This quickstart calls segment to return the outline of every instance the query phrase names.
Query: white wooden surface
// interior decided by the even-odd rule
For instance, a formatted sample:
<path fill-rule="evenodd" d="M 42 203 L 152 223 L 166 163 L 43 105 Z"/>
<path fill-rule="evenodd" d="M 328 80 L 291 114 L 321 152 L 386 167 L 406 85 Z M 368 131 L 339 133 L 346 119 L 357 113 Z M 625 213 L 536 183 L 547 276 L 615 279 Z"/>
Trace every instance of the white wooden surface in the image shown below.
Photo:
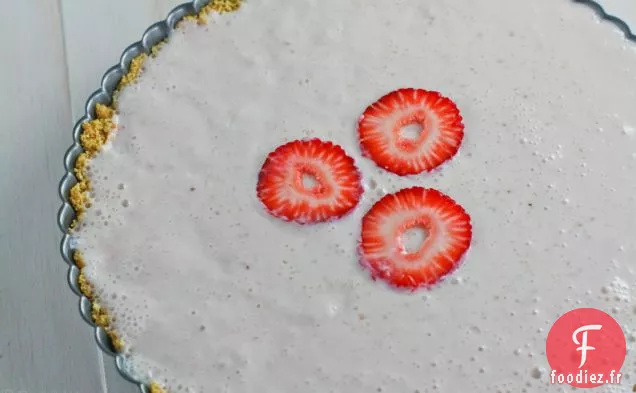
<path fill-rule="evenodd" d="M 597 0 L 598 3 L 602 5 L 607 13 L 621 18 L 629 25 L 633 34 L 636 34 L 636 0 Z"/>
<path fill-rule="evenodd" d="M 165 16 L 181 0 L 4 0 L 0 17 L 0 360 L 0 393 L 138 393 L 136 387 L 120 378 L 114 367 L 113 359 L 100 353 L 95 345 L 91 329 L 79 318 L 76 296 L 68 289 L 65 278 L 67 267 L 59 256 L 58 246 L 60 235 L 56 226 L 56 216 L 58 207 L 57 184 L 63 173 L 62 157 L 71 140 L 71 126 L 83 113 L 84 100 L 98 86 L 103 72 L 117 61 L 122 49 L 139 38 L 144 28 Z M 636 0 L 604 0 L 608 10 L 636 26 Z"/>

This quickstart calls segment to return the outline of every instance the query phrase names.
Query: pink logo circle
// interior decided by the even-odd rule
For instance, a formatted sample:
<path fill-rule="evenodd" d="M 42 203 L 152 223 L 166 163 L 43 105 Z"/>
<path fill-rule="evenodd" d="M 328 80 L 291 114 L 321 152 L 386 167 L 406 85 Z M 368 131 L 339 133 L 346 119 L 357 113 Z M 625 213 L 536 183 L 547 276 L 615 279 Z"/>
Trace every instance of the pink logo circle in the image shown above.
<path fill-rule="evenodd" d="M 619 324 L 608 314 L 600 310 L 592 308 L 579 308 L 571 311 L 563 315 L 557 320 L 549 331 L 546 343 L 546 355 L 552 370 L 550 374 L 551 383 L 558 384 L 566 384 L 581 388 L 590 388 L 608 384 L 620 384 L 621 378 L 620 370 L 626 358 L 626 342 L 624 333 Z"/>

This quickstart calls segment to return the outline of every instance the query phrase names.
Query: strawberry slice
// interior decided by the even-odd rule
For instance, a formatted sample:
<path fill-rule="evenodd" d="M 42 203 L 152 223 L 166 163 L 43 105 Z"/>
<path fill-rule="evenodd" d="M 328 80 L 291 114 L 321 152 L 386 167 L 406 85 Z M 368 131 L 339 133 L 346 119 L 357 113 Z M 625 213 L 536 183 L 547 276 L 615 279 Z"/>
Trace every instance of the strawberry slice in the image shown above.
<path fill-rule="evenodd" d="M 412 187 L 384 196 L 363 217 L 359 249 L 361 266 L 369 270 L 373 279 L 380 278 L 395 287 L 414 290 L 422 286 L 430 286 L 436 283 L 457 268 L 462 257 L 468 249 L 472 239 L 472 228 L 469 216 L 464 209 L 448 196 L 436 190 L 419 187 Z M 406 237 L 409 233 L 418 230 L 424 232 L 424 238 L 417 247 L 409 250 Z"/>
<path fill-rule="evenodd" d="M 342 217 L 353 209 L 359 201 L 363 192 L 360 173 L 352 160 L 340 146 L 317 139 L 292 141 L 279 147 L 268 155 L 260 171 L 257 187 L 257 195 L 270 214 L 286 221 L 292 221 L 302 224 L 322 222 Z"/>
<path fill-rule="evenodd" d="M 457 153 L 464 135 L 464 128 L 461 115 L 453 101 L 437 92 L 410 88 L 395 90 L 384 96 L 367 108 L 360 118 L 358 124 L 358 135 L 363 154 L 371 159 L 380 167 L 401 176 L 415 174 L 432 170 L 451 158 Z"/>

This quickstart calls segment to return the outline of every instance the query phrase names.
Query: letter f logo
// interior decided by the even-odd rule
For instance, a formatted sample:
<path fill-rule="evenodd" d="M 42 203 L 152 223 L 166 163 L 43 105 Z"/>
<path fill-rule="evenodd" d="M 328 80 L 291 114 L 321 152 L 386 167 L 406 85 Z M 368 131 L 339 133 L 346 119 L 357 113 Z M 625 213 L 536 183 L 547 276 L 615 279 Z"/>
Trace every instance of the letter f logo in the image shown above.
<path fill-rule="evenodd" d="M 572 339 L 575 344 L 580 345 L 576 350 L 581 352 L 581 362 L 578 368 L 581 368 L 586 362 L 586 356 L 588 350 L 595 350 L 595 348 L 587 345 L 588 341 L 588 330 L 600 330 L 602 327 L 602 325 L 586 325 L 577 329 L 573 332 Z M 582 339 L 580 343 L 577 337 L 578 334 L 582 332 Z"/>

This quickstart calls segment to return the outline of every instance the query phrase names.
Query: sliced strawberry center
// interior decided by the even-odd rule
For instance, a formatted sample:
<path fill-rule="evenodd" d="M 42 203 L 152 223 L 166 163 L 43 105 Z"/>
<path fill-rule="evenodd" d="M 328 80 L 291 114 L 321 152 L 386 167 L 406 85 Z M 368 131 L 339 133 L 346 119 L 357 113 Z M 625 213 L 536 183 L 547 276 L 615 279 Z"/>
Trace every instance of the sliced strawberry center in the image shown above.
<path fill-rule="evenodd" d="M 430 221 L 427 216 L 422 216 L 415 219 L 407 220 L 396 228 L 395 243 L 398 247 L 398 250 L 405 259 L 415 261 L 421 258 L 423 252 L 429 245 L 427 244 L 434 235 L 431 236 L 431 231 L 435 229 L 430 225 Z"/>
<path fill-rule="evenodd" d="M 429 135 L 430 126 L 427 126 L 427 117 L 423 111 L 419 111 L 412 113 L 406 113 L 396 122 L 392 133 L 394 142 L 396 147 L 406 153 L 417 152 Z"/>
<path fill-rule="evenodd" d="M 295 170 L 294 187 L 296 191 L 307 196 L 323 199 L 328 197 L 332 192 L 332 188 L 324 178 L 325 177 L 319 168 L 311 163 L 305 163 L 301 164 L 297 164 Z"/>

